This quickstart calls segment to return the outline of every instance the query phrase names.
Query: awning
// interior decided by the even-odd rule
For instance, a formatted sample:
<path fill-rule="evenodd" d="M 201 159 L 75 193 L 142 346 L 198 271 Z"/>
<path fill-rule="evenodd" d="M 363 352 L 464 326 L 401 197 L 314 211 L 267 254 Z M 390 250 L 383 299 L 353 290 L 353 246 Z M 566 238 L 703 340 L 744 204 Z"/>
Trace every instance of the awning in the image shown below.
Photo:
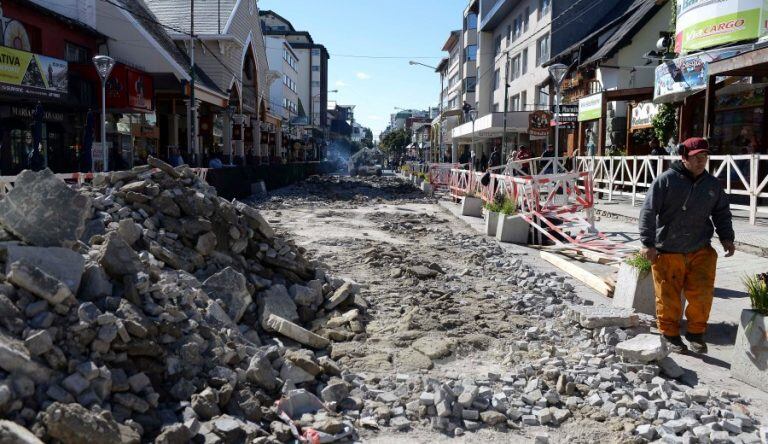
<path fill-rule="evenodd" d="M 768 76 L 768 47 L 765 47 L 741 53 L 732 57 L 719 60 L 711 63 L 709 67 L 709 74 L 721 76 Z"/>
<path fill-rule="evenodd" d="M 501 137 L 504 133 L 504 112 L 496 112 L 490 113 L 477 119 L 474 123 L 474 137 L 479 138 L 486 138 Z M 530 112 L 524 111 L 513 111 L 507 113 L 507 122 L 506 127 L 507 133 L 528 133 L 529 118 Z M 461 138 L 469 141 L 473 136 L 473 123 L 470 121 L 453 129 L 450 135 L 454 138 Z"/>

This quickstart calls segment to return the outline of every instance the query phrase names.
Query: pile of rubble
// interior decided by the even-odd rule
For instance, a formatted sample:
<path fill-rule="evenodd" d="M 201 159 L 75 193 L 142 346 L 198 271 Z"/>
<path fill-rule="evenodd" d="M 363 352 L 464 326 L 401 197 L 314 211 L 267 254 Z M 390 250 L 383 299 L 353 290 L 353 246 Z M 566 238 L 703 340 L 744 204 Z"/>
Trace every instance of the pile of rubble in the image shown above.
<path fill-rule="evenodd" d="M 363 178 L 344 176 L 312 176 L 306 180 L 278 190 L 260 198 L 255 198 L 253 203 L 264 209 L 277 209 L 302 205 L 339 208 L 357 204 L 364 204 L 374 202 L 385 202 L 392 203 L 421 201 L 425 203 L 431 203 L 435 200 L 427 196 L 420 190 L 409 183 L 404 182 L 395 176 L 372 176 Z"/>
<path fill-rule="evenodd" d="M 353 425 L 336 413 L 337 405 L 354 402 L 339 389 L 341 369 L 326 351 L 332 341 L 349 339 L 362 332 L 363 302 L 356 284 L 331 277 L 304 258 L 302 250 L 278 237 L 257 210 L 247 205 L 223 200 L 188 167 L 175 168 L 153 158 L 147 166 L 95 177 L 92 185 L 75 191 L 48 171 L 20 173 L 14 189 L 0 201 L 0 260 L 4 263 L 0 281 L 0 419 L 0 442 L 32 442 L 56 440 L 63 443 L 162 442 L 287 442 L 301 433 L 353 435 Z M 290 420 L 299 419 L 303 430 L 298 430 Z M 323 405 L 312 392 L 333 403 Z"/>

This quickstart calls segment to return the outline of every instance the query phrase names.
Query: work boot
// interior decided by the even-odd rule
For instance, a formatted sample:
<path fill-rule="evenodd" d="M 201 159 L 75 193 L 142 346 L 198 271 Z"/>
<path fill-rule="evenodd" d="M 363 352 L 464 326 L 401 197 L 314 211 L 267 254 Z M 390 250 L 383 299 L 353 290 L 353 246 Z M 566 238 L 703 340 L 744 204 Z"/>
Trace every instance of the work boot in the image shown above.
<path fill-rule="evenodd" d="M 690 348 L 693 352 L 702 354 L 707 353 L 708 349 L 707 345 L 704 339 L 704 333 L 686 333 L 685 338 L 690 343 Z"/>
<path fill-rule="evenodd" d="M 677 335 L 678 336 L 671 336 L 663 335 L 667 342 L 670 352 L 679 353 L 685 353 L 687 350 L 687 346 L 682 340 L 681 336 Z"/>

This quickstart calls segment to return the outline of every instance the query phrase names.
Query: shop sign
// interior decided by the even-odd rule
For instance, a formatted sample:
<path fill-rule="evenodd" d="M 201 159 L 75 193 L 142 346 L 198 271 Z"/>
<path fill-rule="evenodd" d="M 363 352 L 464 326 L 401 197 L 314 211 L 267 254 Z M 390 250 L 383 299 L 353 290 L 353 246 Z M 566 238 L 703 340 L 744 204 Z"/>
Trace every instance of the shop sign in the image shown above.
<path fill-rule="evenodd" d="M 587 121 L 601 118 L 602 114 L 602 107 L 603 97 L 602 93 L 598 93 L 578 99 L 578 121 Z"/>
<path fill-rule="evenodd" d="M 37 98 L 59 99 L 66 95 L 68 90 L 67 79 L 68 66 L 67 61 L 6 47 L 0 46 L 0 92 L 4 93 Z"/>
<path fill-rule="evenodd" d="M 10 106 L 10 113 L 12 116 L 24 118 L 29 119 L 33 119 L 34 109 L 30 107 Z M 43 121 L 50 122 L 64 122 L 64 113 L 62 112 L 48 111 L 44 109 L 43 117 Z"/>
<path fill-rule="evenodd" d="M 530 113 L 529 116 L 529 123 L 528 134 L 535 136 L 543 136 L 549 134 L 549 123 L 552 117 L 552 115 L 548 111 L 538 110 Z"/>
<path fill-rule="evenodd" d="M 560 113 L 563 114 L 578 114 L 578 104 L 562 104 L 558 107 L 560 108 Z M 551 105 L 551 109 L 552 113 L 556 113 L 557 111 L 557 105 Z"/>
<path fill-rule="evenodd" d="M 704 52 L 667 61 L 658 66 L 655 71 L 654 103 L 674 102 L 679 100 L 691 93 L 706 88 L 708 76 L 708 65 L 713 62 L 735 56 L 744 51 L 745 47 L 738 47 Z"/>
<path fill-rule="evenodd" d="M 557 116 L 551 120 L 551 126 L 556 126 L 555 121 L 558 121 L 561 125 L 565 123 L 570 123 L 579 121 L 578 120 L 578 116 L 575 114 L 562 114 L 558 116 Z"/>
<path fill-rule="evenodd" d="M 680 0 L 677 4 L 676 37 L 675 52 L 682 53 L 747 40 L 756 39 L 766 34 L 766 19 L 768 19 L 768 4 L 761 0 Z"/>
<path fill-rule="evenodd" d="M 652 121 L 658 112 L 658 105 L 650 102 L 641 102 L 634 106 L 632 110 L 632 114 L 630 124 L 630 129 L 633 130 L 652 128 Z"/>
<path fill-rule="evenodd" d="M 113 70 L 107 82 L 107 107 L 117 109 L 131 109 L 141 111 L 151 111 L 154 109 L 153 104 L 153 97 L 154 93 L 152 76 L 129 67 L 123 64 L 117 64 Z"/>

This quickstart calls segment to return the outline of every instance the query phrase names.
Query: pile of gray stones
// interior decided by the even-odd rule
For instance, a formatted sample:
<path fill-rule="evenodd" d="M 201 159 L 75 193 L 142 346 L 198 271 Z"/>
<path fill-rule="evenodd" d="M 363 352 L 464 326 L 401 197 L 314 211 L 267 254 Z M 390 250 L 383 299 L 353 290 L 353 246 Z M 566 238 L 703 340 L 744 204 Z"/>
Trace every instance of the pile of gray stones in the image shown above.
<path fill-rule="evenodd" d="M 48 171 L 20 173 L 13 189 L 0 200 L 0 437 L 1 443 L 88 443 L 287 442 L 308 431 L 325 438 L 355 435 L 354 425 L 338 412 L 338 405 L 324 405 L 320 399 L 347 402 L 340 394 L 341 368 L 329 355 L 330 341 L 343 341 L 363 332 L 364 303 L 357 284 L 333 277 L 304 258 L 302 249 L 278 237 L 257 210 L 242 203 L 225 200 L 186 166 L 174 168 L 152 157 L 147 166 L 96 176 L 90 185 L 74 189 Z"/>

